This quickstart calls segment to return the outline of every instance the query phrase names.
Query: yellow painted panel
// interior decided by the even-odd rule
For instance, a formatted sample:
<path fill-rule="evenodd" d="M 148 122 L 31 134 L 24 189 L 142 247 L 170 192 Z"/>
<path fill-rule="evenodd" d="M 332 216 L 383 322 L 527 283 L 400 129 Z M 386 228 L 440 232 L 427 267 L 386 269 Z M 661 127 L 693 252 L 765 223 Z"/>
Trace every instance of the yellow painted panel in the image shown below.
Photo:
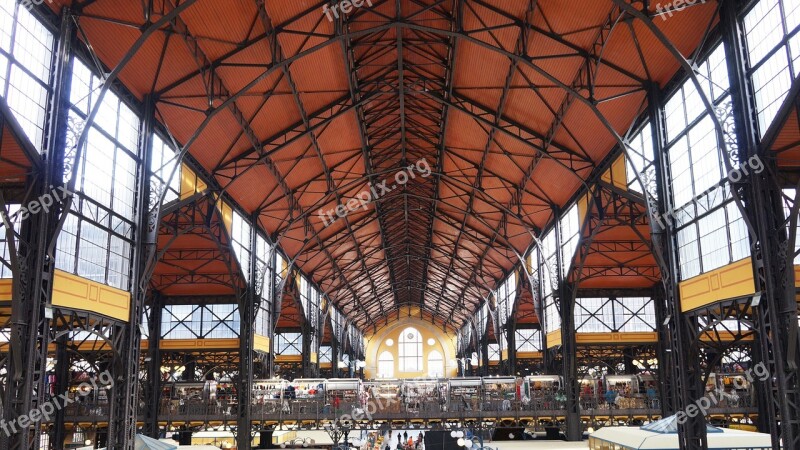
<path fill-rule="evenodd" d="M 656 332 L 610 332 L 606 333 L 576 333 L 576 344 L 582 344 L 611 343 L 632 343 L 657 342 L 658 338 Z"/>
<path fill-rule="evenodd" d="M 626 165 L 624 155 L 620 155 L 612 164 L 610 168 L 604 173 L 601 179 L 607 183 L 611 184 L 620 188 L 627 189 Z"/>
<path fill-rule="evenodd" d="M 58 270 L 56 270 L 54 279 L 52 304 L 56 306 L 60 306 L 72 309 L 90 311 L 123 321 L 129 321 L 131 297 L 129 292 L 118 289 Z"/>
<path fill-rule="evenodd" d="M 0 301 L 12 301 L 12 281 L 14 280 L 10 279 L 0 279 Z"/>
<path fill-rule="evenodd" d="M 278 363 L 284 362 L 301 362 L 302 360 L 302 356 L 300 355 L 276 355 L 274 360 Z"/>
<path fill-rule="evenodd" d="M 542 352 L 517 352 L 517 359 L 541 359 L 542 357 Z"/>
<path fill-rule="evenodd" d="M 560 328 L 552 332 L 546 334 L 546 340 L 548 348 L 552 348 L 558 346 L 562 344 L 562 332 Z"/>
<path fill-rule="evenodd" d="M 332 367 L 332 363 L 330 362 L 322 362 L 318 365 L 320 365 L 320 368 L 325 369 L 329 369 Z"/>
<path fill-rule="evenodd" d="M 216 204 L 217 208 L 222 216 L 223 222 L 229 234 L 232 232 L 232 224 L 233 212 L 232 207 L 222 200 L 217 197 Z"/>
<path fill-rule="evenodd" d="M 311 354 L 310 352 L 309 359 L 310 363 L 317 363 L 318 359 L 318 357 L 317 353 L 313 352 Z"/>
<path fill-rule="evenodd" d="M 613 180 L 613 184 L 618 187 L 623 189 L 627 189 L 626 161 L 623 155 L 620 155 L 612 165 L 611 169 Z"/>
<path fill-rule="evenodd" d="M 505 349 L 501 351 L 501 359 L 503 360 L 507 360 L 509 357 L 509 353 L 508 349 Z"/>
<path fill-rule="evenodd" d="M 749 295 L 755 293 L 752 264 L 750 257 L 741 260 L 720 268 L 684 281 L 679 284 L 682 311 L 687 311 L 723 300 Z"/>
<path fill-rule="evenodd" d="M 261 351 L 266 353 L 270 353 L 271 349 L 270 348 L 270 338 L 268 337 L 257 334 L 254 334 L 254 350 Z"/>
<path fill-rule="evenodd" d="M 207 349 L 239 349 L 239 339 L 235 338 L 230 338 L 228 339 L 162 339 L 160 342 L 161 349 L 168 350 L 184 350 Z"/>
<path fill-rule="evenodd" d="M 720 331 L 718 332 L 707 332 L 703 333 L 700 337 L 702 341 L 709 342 L 732 342 L 736 340 L 736 336 L 732 333 L 728 331 Z M 751 334 L 739 338 L 740 341 L 753 341 L 755 335 Z"/>
<path fill-rule="evenodd" d="M 582 196 L 578 199 L 577 204 L 579 219 L 578 223 L 582 225 L 586 217 L 589 204 L 589 195 L 587 194 Z"/>
<path fill-rule="evenodd" d="M 198 192 L 203 192 L 208 188 L 207 184 L 200 178 L 185 164 L 181 164 L 180 177 L 181 181 L 180 188 L 180 198 L 184 199 Z"/>
<path fill-rule="evenodd" d="M 794 266 L 795 282 L 795 287 L 800 287 L 800 265 L 796 265 Z"/>

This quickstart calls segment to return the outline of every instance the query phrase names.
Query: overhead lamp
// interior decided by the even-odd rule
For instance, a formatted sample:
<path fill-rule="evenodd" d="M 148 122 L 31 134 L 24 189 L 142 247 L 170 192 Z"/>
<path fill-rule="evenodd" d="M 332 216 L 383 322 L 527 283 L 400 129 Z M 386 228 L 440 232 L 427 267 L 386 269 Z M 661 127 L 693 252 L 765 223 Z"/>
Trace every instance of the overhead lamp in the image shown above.
<path fill-rule="evenodd" d="M 457 441 L 458 446 L 462 447 L 465 446 L 465 440 L 463 438 L 459 438 Z"/>
<path fill-rule="evenodd" d="M 751 304 L 752 307 L 757 307 L 760 305 L 761 297 L 762 296 L 761 292 L 757 292 L 753 297 Z"/>
<path fill-rule="evenodd" d="M 427 342 L 429 346 L 433 346 L 435 344 L 435 340 L 433 338 L 429 338 L 427 341 Z"/>
<path fill-rule="evenodd" d="M 385 344 L 390 347 L 393 346 L 394 343 L 393 339 L 389 338 L 390 339 L 386 339 Z"/>

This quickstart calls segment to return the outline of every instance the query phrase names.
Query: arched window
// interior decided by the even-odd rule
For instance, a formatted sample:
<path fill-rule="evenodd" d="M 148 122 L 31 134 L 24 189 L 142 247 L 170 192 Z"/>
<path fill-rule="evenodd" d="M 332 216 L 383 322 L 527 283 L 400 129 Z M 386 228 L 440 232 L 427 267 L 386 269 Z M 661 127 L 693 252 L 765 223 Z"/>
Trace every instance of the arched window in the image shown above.
<path fill-rule="evenodd" d="M 389 351 L 384 351 L 379 355 L 378 362 L 378 378 L 392 378 L 394 375 L 394 356 Z"/>
<path fill-rule="evenodd" d="M 444 376 L 444 362 L 443 357 L 441 353 L 435 350 L 434 350 L 429 353 L 428 358 L 428 376 L 435 378 Z"/>
<path fill-rule="evenodd" d="M 418 330 L 414 328 L 410 327 L 403 330 L 398 339 L 399 363 L 400 361 L 399 370 L 402 372 L 422 372 L 422 339 Z"/>

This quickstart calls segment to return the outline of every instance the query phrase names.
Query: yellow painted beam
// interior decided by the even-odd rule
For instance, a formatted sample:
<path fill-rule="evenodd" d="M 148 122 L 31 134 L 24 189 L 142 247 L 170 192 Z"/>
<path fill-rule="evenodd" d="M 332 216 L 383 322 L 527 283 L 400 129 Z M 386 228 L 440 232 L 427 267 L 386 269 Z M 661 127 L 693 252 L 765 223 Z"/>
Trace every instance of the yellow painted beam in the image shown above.
<path fill-rule="evenodd" d="M 542 352 L 517 352 L 517 359 L 541 359 L 542 357 Z"/>
<path fill-rule="evenodd" d="M 656 332 L 610 332 L 606 333 L 576 333 L 576 344 L 587 344 L 610 343 L 616 344 L 637 343 L 646 343 L 657 342 L 658 337 Z"/>
<path fill-rule="evenodd" d="M 9 279 L 0 279 L 0 301 L 12 301 L 12 279 L 8 278 Z"/>
<path fill-rule="evenodd" d="M 302 360 L 302 356 L 300 355 L 276 355 L 275 358 L 275 362 L 278 363 L 299 362 L 303 361 Z"/>
<path fill-rule="evenodd" d="M 605 172 L 601 178 L 605 182 L 620 188 L 627 190 L 626 162 L 624 156 L 625 155 L 620 155 L 612 164 L 610 168 Z"/>
<path fill-rule="evenodd" d="M 795 283 L 795 287 L 800 287 L 800 265 L 795 265 L 794 267 Z"/>
<path fill-rule="evenodd" d="M 206 183 L 200 178 L 185 164 L 181 164 L 180 175 L 181 180 L 180 187 L 180 196 L 181 200 L 185 199 L 196 193 L 205 191 L 208 187 Z"/>
<path fill-rule="evenodd" d="M 562 331 L 560 328 L 552 332 L 546 334 L 546 341 L 548 348 L 552 348 L 558 346 L 562 344 Z"/>
<path fill-rule="evenodd" d="M 254 350 L 261 351 L 269 354 L 271 350 L 270 345 L 270 338 L 268 337 L 257 334 L 254 334 Z"/>
<path fill-rule="evenodd" d="M 700 338 L 703 342 L 732 342 L 736 341 L 737 336 L 732 333 L 728 331 L 719 331 L 714 333 L 710 332 L 706 332 L 701 335 Z M 747 334 L 749 335 L 739 337 L 739 341 L 754 341 L 754 333 Z"/>
<path fill-rule="evenodd" d="M 52 305 L 77 310 L 90 311 L 125 322 L 129 321 L 131 297 L 129 292 L 86 279 L 60 270 L 56 270 L 54 279 Z"/>
<path fill-rule="evenodd" d="M 682 312 L 688 311 L 724 300 L 750 295 L 755 292 L 752 263 L 749 257 L 720 268 L 684 281 L 679 284 L 681 307 Z"/>
<path fill-rule="evenodd" d="M 238 350 L 239 346 L 239 338 L 229 338 L 227 339 L 162 339 L 160 342 L 160 346 L 162 350 L 184 350 L 211 349 L 215 350 L 234 349 Z"/>

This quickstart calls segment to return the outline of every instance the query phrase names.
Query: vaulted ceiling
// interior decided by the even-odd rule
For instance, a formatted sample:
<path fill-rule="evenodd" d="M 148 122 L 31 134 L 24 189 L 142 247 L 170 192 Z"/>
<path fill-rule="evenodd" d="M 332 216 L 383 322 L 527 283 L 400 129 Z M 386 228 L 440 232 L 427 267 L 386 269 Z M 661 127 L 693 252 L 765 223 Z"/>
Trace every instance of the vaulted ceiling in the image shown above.
<path fill-rule="evenodd" d="M 611 0 L 572 1 L 552 0 L 373 0 L 356 7 L 313 0 L 182 0 L 185 10 L 139 46 L 134 45 L 146 27 L 177 7 L 174 0 L 98 0 L 69 2 L 78 18 L 80 38 L 88 42 L 106 67 L 113 68 L 134 50 L 119 79 L 140 100 L 151 94 L 157 117 L 217 185 L 279 243 L 285 254 L 365 330 L 409 305 L 442 324 L 461 325 L 498 282 L 518 264 L 538 233 L 547 228 L 587 184 L 607 168 L 607 159 L 636 118 L 646 109 L 646 91 L 653 83 L 663 87 L 680 67 L 654 33 Z M 653 18 L 655 24 L 684 55 L 691 55 L 715 20 L 716 2 L 699 3 L 673 15 Z M 352 211 L 330 224 L 320 215 L 369 192 L 375 200 L 362 207 L 351 201 Z"/>

